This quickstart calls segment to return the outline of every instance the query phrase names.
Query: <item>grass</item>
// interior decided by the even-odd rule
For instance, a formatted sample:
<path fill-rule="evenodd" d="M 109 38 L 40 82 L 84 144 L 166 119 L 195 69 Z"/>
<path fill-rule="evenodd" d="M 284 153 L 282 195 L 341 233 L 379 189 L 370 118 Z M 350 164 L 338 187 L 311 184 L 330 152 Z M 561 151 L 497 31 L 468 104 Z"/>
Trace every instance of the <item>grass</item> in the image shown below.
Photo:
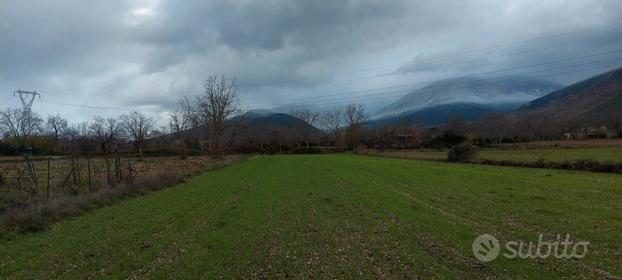
<path fill-rule="evenodd" d="M 509 160 L 523 162 L 529 162 L 536 161 L 540 159 L 553 162 L 557 162 L 577 160 L 588 160 L 603 161 L 622 162 L 622 147 L 608 147 L 606 148 L 577 148 L 537 149 L 515 150 L 484 150 L 480 152 L 480 158 L 490 160 L 495 160 L 499 161 L 504 160 Z"/>
<path fill-rule="evenodd" d="M 622 147 L 591 147 L 587 148 L 547 148 L 525 149 L 482 149 L 479 153 L 479 159 L 485 160 L 504 161 L 527 162 L 534 162 L 541 159 L 546 161 L 557 162 L 579 160 L 593 160 L 601 162 L 622 162 Z M 409 159 L 438 160 L 443 160 L 447 159 L 447 152 L 435 150 L 408 150 L 406 151 L 393 151 L 379 152 L 378 154 L 382 156 Z"/>
<path fill-rule="evenodd" d="M 74 219 L 57 223 L 46 232 L 21 235 L 11 240 L 0 241 L 0 278 L 287 278 L 392 278 L 417 276 L 421 278 L 590 278 L 618 277 L 622 275 L 622 203 L 622 175 L 387 159 L 350 155 L 301 155 L 297 156 L 256 156 L 236 165 L 192 178 L 182 185 L 92 211 Z M 499 258 L 489 263 L 478 262 L 471 253 L 471 245 L 475 237 L 483 233 L 493 234 L 503 242 L 511 240 L 537 241 L 538 235 L 571 234 L 575 240 L 586 240 L 591 243 L 588 255 L 582 259 L 511 260 Z"/>
<path fill-rule="evenodd" d="M 407 159 L 432 160 L 447 160 L 448 151 L 438 150 L 398 150 L 394 151 L 371 152 L 370 155 L 376 155 L 385 157 Z"/>
<path fill-rule="evenodd" d="M 593 139 L 571 140 L 549 140 L 528 142 L 512 143 L 505 143 L 499 144 L 496 146 L 503 148 L 525 149 L 542 148 L 586 148 L 609 147 L 622 147 L 622 138 L 610 138 L 608 139 Z"/>

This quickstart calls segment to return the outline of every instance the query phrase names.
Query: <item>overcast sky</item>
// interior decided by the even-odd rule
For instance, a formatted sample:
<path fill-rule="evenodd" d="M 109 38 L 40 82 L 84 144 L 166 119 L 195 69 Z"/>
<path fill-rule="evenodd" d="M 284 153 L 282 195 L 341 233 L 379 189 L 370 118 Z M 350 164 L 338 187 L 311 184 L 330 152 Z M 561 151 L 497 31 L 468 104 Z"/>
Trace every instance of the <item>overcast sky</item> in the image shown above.
<path fill-rule="evenodd" d="M 247 109 L 263 109 L 290 104 L 307 104 L 321 108 L 351 102 L 362 102 L 373 111 L 428 81 L 489 72 L 482 76 L 507 75 L 536 76 L 567 84 L 622 64 L 622 28 L 622 3 L 618 0 L 526 0 L 522 1 L 484 0 L 473 1 L 455 0 L 416 1 L 410 0 L 315 1 L 305 0 L 221 0 L 215 1 L 113 0 L 99 1 L 69 0 L 0 0 L 0 109 L 20 103 L 12 94 L 16 89 L 35 90 L 43 94 L 33 108 L 42 115 L 58 113 L 74 121 L 86 120 L 97 114 L 111 116 L 137 109 L 158 118 L 161 124 L 181 96 L 200 94 L 204 78 L 213 73 L 226 73 L 239 79 L 241 105 Z M 389 90 L 378 90 L 404 84 L 413 86 Z M 523 67 L 541 63 L 539 67 Z M 104 108 L 77 107 L 73 105 Z"/>

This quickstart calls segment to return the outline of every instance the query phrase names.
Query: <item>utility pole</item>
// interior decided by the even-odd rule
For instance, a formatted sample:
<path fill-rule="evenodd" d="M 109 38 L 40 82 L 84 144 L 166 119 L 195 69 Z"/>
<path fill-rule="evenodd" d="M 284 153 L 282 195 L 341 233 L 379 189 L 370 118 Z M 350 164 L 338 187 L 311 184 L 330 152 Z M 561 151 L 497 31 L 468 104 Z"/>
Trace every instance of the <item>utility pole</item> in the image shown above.
<path fill-rule="evenodd" d="M 30 112 L 31 110 L 32 105 L 34 101 L 37 97 L 40 98 L 41 94 L 35 91 L 26 91 L 19 89 L 18 90 L 14 92 L 14 96 L 19 96 L 20 100 L 21 100 L 24 110 Z"/>
<path fill-rule="evenodd" d="M 24 109 L 22 118 L 30 118 L 31 112 L 31 108 L 34 101 L 38 96 L 39 99 L 41 95 L 35 91 L 24 91 L 20 89 L 14 92 L 14 96 L 19 96 L 22 103 L 23 109 Z M 34 172 L 34 169 L 30 163 L 29 157 L 32 152 L 32 148 L 28 147 L 25 152 L 24 155 L 29 163 L 35 186 L 37 184 L 36 180 L 36 176 Z"/>

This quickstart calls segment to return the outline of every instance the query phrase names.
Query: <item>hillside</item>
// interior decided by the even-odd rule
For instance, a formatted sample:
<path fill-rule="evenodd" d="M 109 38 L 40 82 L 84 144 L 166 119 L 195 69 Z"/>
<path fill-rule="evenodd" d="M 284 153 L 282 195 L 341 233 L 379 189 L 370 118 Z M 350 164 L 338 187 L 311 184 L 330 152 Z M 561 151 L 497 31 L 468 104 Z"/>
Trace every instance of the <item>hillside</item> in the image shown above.
<path fill-rule="evenodd" d="M 544 80 L 530 78 L 512 77 L 503 77 L 492 79 L 487 79 L 468 77 L 462 77 L 433 83 L 404 96 L 395 102 L 381 110 L 377 113 L 378 117 L 384 117 L 398 114 L 406 112 L 413 112 L 424 109 L 442 105 L 453 104 L 478 104 L 484 106 L 496 107 L 501 106 L 506 108 L 514 106 L 516 108 L 520 105 L 549 93 L 562 87 L 558 85 Z"/>
<path fill-rule="evenodd" d="M 288 114 L 282 113 L 257 114 L 249 113 L 243 117 L 240 126 L 242 130 L 247 132 L 252 137 L 267 137 L 279 135 L 279 137 L 283 137 L 287 141 L 293 141 L 297 139 L 301 140 L 305 133 L 309 132 L 310 134 L 311 140 L 318 140 L 323 134 L 323 132 L 316 128 L 308 124 L 302 120 Z"/>
<path fill-rule="evenodd" d="M 375 119 L 369 122 L 368 125 L 372 127 L 384 124 L 392 123 L 407 118 L 420 125 L 428 126 L 446 123 L 450 117 L 457 116 L 466 121 L 475 121 L 487 113 L 496 112 L 507 112 L 516 109 L 518 105 L 513 103 L 493 104 L 463 103 L 453 103 L 434 106 L 418 110 L 406 112 L 381 118 Z"/>
<path fill-rule="evenodd" d="M 287 142 L 304 141 L 306 133 L 309 134 L 310 141 L 316 141 L 324 135 L 322 131 L 291 115 L 282 113 L 274 113 L 270 111 L 264 112 L 250 112 L 236 117 L 231 120 L 232 124 L 232 128 L 227 132 L 234 142 L 255 141 L 255 142 L 268 141 L 276 141 Z M 197 127 L 184 131 L 184 137 L 188 140 L 200 140 L 207 139 L 208 135 L 208 131 L 203 127 Z M 150 139 L 149 142 L 154 145 L 160 142 L 172 141 L 175 136 L 171 133 L 157 138 Z"/>
<path fill-rule="evenodd" d="M 584 120 L 595 120 L 603 118 L 608 118 L 614 115 L 619 115 L 622 110 L 622 67 L 615 70 L 596 76 L 574 84 L 532 101 L 522 106 L 510 114 L 513 117 L 519 119 L 529 117 L 545 116 L 550 119 L 559 120 L 577 119 Z"/>

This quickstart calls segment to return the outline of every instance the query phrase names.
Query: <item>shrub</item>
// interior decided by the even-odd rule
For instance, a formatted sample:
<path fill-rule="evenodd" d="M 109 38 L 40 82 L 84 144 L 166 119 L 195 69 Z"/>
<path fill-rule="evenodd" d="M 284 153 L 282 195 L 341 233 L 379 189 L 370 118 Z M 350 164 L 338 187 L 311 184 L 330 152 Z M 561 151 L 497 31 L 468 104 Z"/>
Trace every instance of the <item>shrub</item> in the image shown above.
<path fill-rule="evenodd" d="M 597 172 L 610 173 L 622 173 L 622 162 L 611 162 L 609 161 L 601 162 L 588 159 L 580 159 L 571 161 L 569 160 L 565 160 L 558 162 L 553 162 L 540 159 L 533 162 L 528 162 L 505 160 L 498 161 L 496 160 L 482 160 L 477 162 L 483 164 L 506 166 L 539 168 L 571 170 L 576 170 Z"/>
<path fill-rule="evenodd" d="M 83 212 L 99 206 L 105 206 L 123 198 L 143 195 L 151 191 L 156 191 L 171 186 L 180 182 L 180 178 L 174 174 L 170 173 L 164 173 L 162 174 L 151 174 L 137 177 L 133 181 L 120 184 L 113 187 L 107 186 L 100 187 L 97 191 L 88 193 L 83 193 L 76 195 L 66 195 L 51 199 L 40 201 L 35 201 L 26 205 L 15 205 L 7 207 L 2 214 L 3 221 L 6 228 L 10 229 L 16 232 L 31 232 L 42 231 L 50 224 L 63 218 L 76 216 Z"/>
<path fill-rule="evenodd" d="M 18 232 L 29 232 L 40 231 L 44 229 L 46 223 L 43 219 L 41 208 L 33 205 L 21 208 L 13 208 L 5 209 L 5 212 L 3 213 L 5 226 Z"/>
<path fill-rule="evenodd" d="M 177 149 L 178 155 L 180 159 L 185 160 L 188 158 L 188 148 L 186 142 L 182 140 L 178 140 L 178 145 Z"/>
<path fill-rule="evenodd" d="M 154 191 L 160 190 L 164 188 L 181 182 L 179 177 L 174 174 L 169 174 L 166 173 L 162 174 L 155 174 L 151 176 L 142 176 L 135 179 L 135 180 L 130 184 L 136 188 L 145 190 Z"/>
<path fill-rule="evenodd" d="M 444 132 L 444 133 L 433 138 L 428 141 L 424 142 L 424 147 L 429 148 L 447 148 L 458 145 L 463 142 L 465 141 L 465 137 L 461 135 L 454 134 L 450 132 Z"/>
<path fill-rule="evenodd" d="M 290 151 L 290 153 L 295 154 L 320 154 L 324 153 L 320 148 L 313 146 L 308 148 L 303 146 L 299 146 L 292 148 Z"/>
<path fill-rule="evenodd" d="M 453 162 L 470 162 L 474 161 L 477 157 L 477 148 L 470 143 L 462 143 L 452 147 L 449 151 L 448 156 L 448 161 Z"/>

